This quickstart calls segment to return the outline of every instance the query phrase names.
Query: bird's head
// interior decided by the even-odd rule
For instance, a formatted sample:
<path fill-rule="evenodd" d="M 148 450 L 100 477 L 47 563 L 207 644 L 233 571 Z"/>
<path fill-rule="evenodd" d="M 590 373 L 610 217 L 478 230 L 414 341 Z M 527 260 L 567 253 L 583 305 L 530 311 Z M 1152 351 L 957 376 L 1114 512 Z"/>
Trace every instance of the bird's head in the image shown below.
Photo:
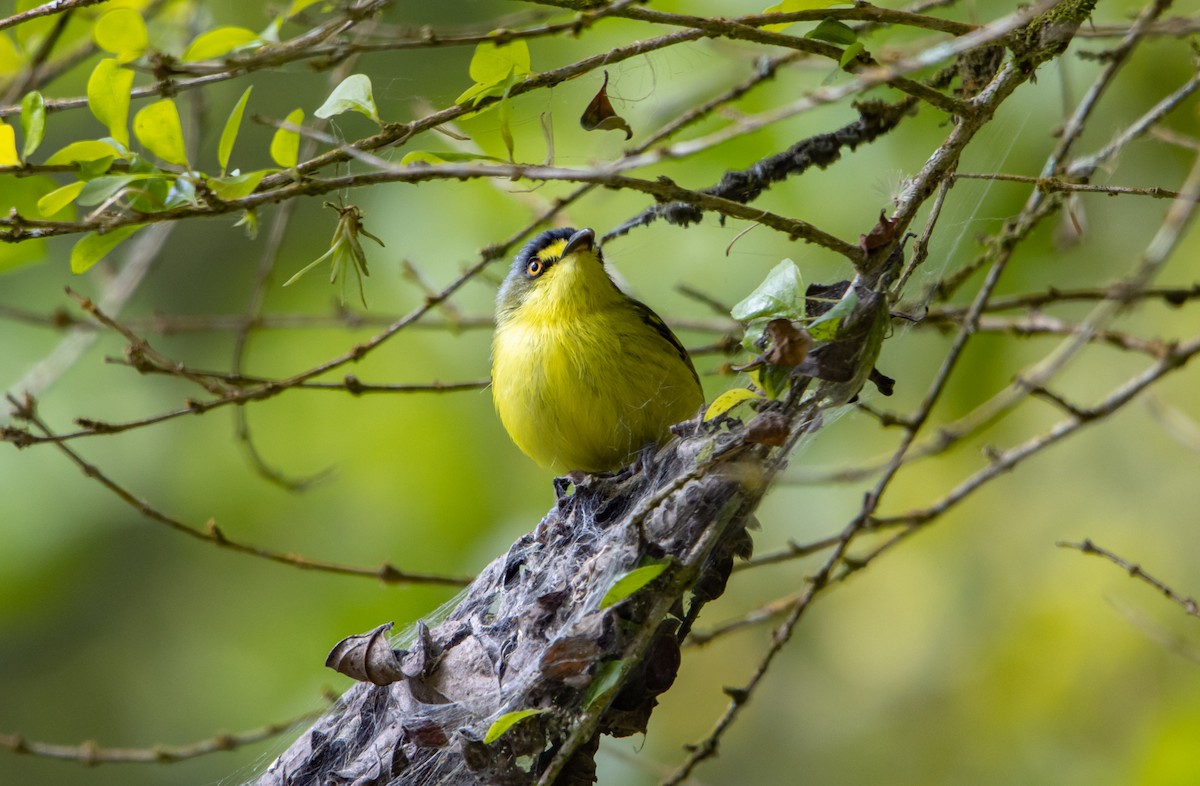
<path fill-rule="evenodd" d="M 604 269 L 603 258 L 592 229 L 557 228 L 543 232 L 526 244 L 516 256 L 497 296 L 497 318 L 502 321 L 512 317 L 519 309 L 528 308 L 550 314 L 566 309 L 583 308 L 591 301 L 610 298 L 615 288 Z"/>

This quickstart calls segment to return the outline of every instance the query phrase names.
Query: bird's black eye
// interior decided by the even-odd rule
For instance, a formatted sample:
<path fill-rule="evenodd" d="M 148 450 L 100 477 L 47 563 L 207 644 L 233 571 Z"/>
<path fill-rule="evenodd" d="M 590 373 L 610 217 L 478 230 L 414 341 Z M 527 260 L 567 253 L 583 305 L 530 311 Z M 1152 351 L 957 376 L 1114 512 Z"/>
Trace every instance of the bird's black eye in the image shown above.
<path fill-rule="evenodd" d="M 527 266 L 527 274 L 532 277 L 536 277 L 542 273 L 545 267 L 543 263 L 540 259 L 535 258 L 530 260 Z"/>

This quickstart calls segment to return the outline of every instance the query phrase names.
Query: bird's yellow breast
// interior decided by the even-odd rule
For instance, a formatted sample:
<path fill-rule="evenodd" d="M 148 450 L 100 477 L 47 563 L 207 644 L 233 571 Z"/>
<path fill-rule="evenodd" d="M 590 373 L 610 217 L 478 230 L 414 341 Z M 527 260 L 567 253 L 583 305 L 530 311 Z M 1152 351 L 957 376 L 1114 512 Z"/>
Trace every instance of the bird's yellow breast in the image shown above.
<path fill-rule="evenodd" d="M 539 464 L 560 471 L 576 470 L 599 471 L 616 469 L 628 462 L 641 447 L 664 439 L 670 425 L 693 416 L 704 400 L 693 370 L 673 343 L 648 322 L 636 303 L 614 287 L 597 258 L 571 258 L 558 263 L 514 311 L 500 319 L 493 345 L 493 397 L 502 421 L 518 447 Z"/>

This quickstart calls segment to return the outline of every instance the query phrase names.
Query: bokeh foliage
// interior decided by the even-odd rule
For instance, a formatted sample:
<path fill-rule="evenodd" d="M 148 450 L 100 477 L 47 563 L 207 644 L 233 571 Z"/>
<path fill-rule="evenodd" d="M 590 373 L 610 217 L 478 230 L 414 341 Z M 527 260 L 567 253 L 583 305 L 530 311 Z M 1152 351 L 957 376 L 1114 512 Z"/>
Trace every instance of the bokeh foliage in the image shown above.
<path fill-rule="evenodd" d="M 1163 381 L 1141 400 L 995 481 L 818 603 L 713 761 L 696 773 L 707 783 L 868 783 L 1194 784 L 1200 637 L 1192 620 L 1110 565 L 1053 546 L 1090 536 L 1190 593 L 1200 593 L 1197 454 L 1186 425 L 1199 417 L 1200 386 L 1193 367 Z M 320 665 L 332 642 L 390 619 L 407 625 L 453 595 L 447 588 L 394 585 L 265 563 L 185 538 L 143 519 L 45 444 L 17 450 L 9 443 L 0 454 L 0 731 L 53 743 L 129 747 L 184 743 L 295 717 L 347 683 Z M 211 518 L 232 538 L 334 562 L 458 575 L 474 572 L 535 524 L 552 499 L 549 480 L 513 448 L 494 417 L 487 390 L 371 394 L 299 389 L 243 408 L 259 456 L 288 479 L 331 472 L 300 494 L 264 480 L 235 436 L 232 409 L 72 443 L 84 456 L 153 506 L 200 528 Z M 427 298 L 405 262 L 436 292 L 574 184 L 451 180 L 416 185 L 389 183 L 295 200 L 263 308 L 268 326 L 251 334 L 242 371 L 282 378 L 342 354 Z M 379 118 L 399 124 L 452 105 L 479 80 L 470 45 L 374 50 L 322 71 L 297 61 L 176 95 L 188 162 L 218 176 L 226 118 L 253 84 L 228 170 L 288 167 L 271 151 L 285 117 L 302 108 L 307 124 L 348 72 L 369 75 Z M 238 315 L 245 315 L 278 206 L 261 207 L 256 238 L 235 225 L 239 213 L 176 222 L 120 318 L 160 352 L 195 369 L 229 369 Z M 661 222 L 609 243 L 604 252 L 629 287 L 671 321 L 689 346 L 709 345 L 729 323 L 673 287 L 681 281 L 732 306 L 785 257 L 796 261 L 806 281 L 835 281 L 852 275 L 844 258 L 760 227 L 733 242 L 748 223 L 710 219 L 685 231 Z M 1060 217 L 1024 242 L 999 295 L 1104 286 L 1130 271 L 1164 216 L 1167 200 L 1082 193 Z M 82 276 L 70 272 L 74 234 L 0 246 L 0 372 L 8 390 L 68 339 L 52 314 L 82 315 L 62 287 L 100 298 L 154 228 L 144 230 Z M 894 133 L 827 168 L 773 187 L 755 206 L 807 221 L 850 242 L 866 231 L 947 133 L 945 115 L 926 106 Z M 464 151 L 509 160 L 540 164 L 547 155 L 542 115 L 552 117 L 555 165 L 582 168 L 617 159 L 627 145 L 620 131 L 585 132 L 576 122 L 603 78 L 595 71 L 458 121 L 456 133 L 373 152 L 396 163 L 413 150 Z M 680 746 L 702 738 L 766 645 L 770 627 L 755 626 L 687 651 L 678 684 L 666 694 L 646 737 L 601 749 L 602 783 L 655 783 L 680 760 Z M 774 489 L 759 513 L 758 553 L 827 536 L 854 516 L 871 481 L 819 482 L 828 471 L 887 456 L 896 434 L 850 408 L 794 457 L 791 482 Z M 1105 63 L 1077 55 L 1113 46 L 1105 26 L 1127 25 L 1139 2 L 1100 3 L 1093 32 L 1009 101 L 964 154 L 960 172 L 1037 175 L 1062 120 Z M 752 74 L 763 47 L 717 38 L 678 45 L 609 66 L 608 95 L 639 137 Z M 346 370 L 367 383 L 461 382 L 487 378 L 490 308 L 501 260 L 429 315 L 441 328 L 404 330 Z M 199 391 L 179 378 L 139 374 L 118 362 L 128 342 L 103 329 L 38 398 L 40 417 L 64 433 L 78 416 L 125 422 L 176 408 Z M 220 28 L 277 29 L 287 39 L 338 15 L 339 9 L 175 0 L 81 6 L 63 28 L 54 53 L 88 47 L 97 21 L 117 4 L 147 19 L 147 50 L 184 54 L 200 34 Z M 271 759 L 283 739 L 172 765 L 105 765 L 96 769 L 0 751 L 2 783 L 238 783 Z M 978 241 L 1022 208 L 1029 184 L 960 179 L 949 194 L 927 262 L 909 286 L 907 303 L 978 254 Z M 913 465 L 890 490 L 884 515 L 926 506 L 987 462 L 986 446 L 1008 447 L 1050 427 L 1063 413 L 1047 401 L 1031 400 L 942 454 Z M 1089 122 L 1078 147 L 1093 151 L 1195 73 L 1187 36 L 1148 36 Z M 639 174 L 698 187 L 856 116 L 839 102 Z M 1000 330 L 973 339 L 934 414 L 941 423 L 970 412 L 1061 340 Z M 479 32 L 573 18 L 516 2 L 397 4 L 381 10 L 371 40 L 419 38 L 421 29 Z M 897 319 L 879 365 L 898 382 L 894 399 L 867 396 L 870 406 L 904 414 L 918 405 L 953 336 Z M 280 284 L 329 249 L 339 216 L 321 202 L 339 198 L 360 208 L 364 227 L 385 245 L 366 244 L 366 307 L 312 273 L 285 289 Z M 695 138 L 849 77 L 829 62 L 801 61 L 685 133 Z M 1152 135 L 1128 146 L 1095 182 L 1177 190 L 1197 154 Z M 706 611 L 700 629 L 796 591 L 816 563 L 813 557 L 736 574 L 725 597 Z M 1146 358 L 1098 343 L 1054 380 L 1055 392 L 1088 406 L 1146 366 Z M 540 73 L 651 35 L 635 21 L 606 18 L 580 35 L 529 39 L 531 70 Z M 1197 310 L 1152 299 L 1120 317 L 1112 328 L 1144 339 L 1193 337 Z M 566 210 L 564 221 L 606 232 L 648 205 L 644 194 L 600 188 Z M 41 89 L 46 100 L 88 95 L 88 78 L 103 57 L 145 64 L 136 34 L 89 53 Z M 81 107 L 48 114 L 34 162 L 69 144 L 110 134 L 105 124 Z M 0 32 L 0 78 L 13 80 L 57 22 L 51 15 Z M 0 175 L 4 211 L 37 216 L 37 202 L 74 174 Z M 1200 250 L 1194 229 L 1157 279 L 1159 286 L 1194 287 Z M 879 59 L 918 51 L 933 34 L 898 26 L 865 39 Z M 655 10 L 716 16 L 757 13 L 761 5 L 653 2 Z M 1158 124 L 1164 132 L 1194 140 L 1200 135 L 1194 96 Z M 369 116 L 338 113 L 323 133 L 353 141 L 379 131 Z M 1006 3 L 983 2 L 931 12 L 974 24 L 1011 12 Z M 733 384 L 720 355 L 697 358 L 709 398 Z M 1092 305 L 1066 303 L 1054 315 L 1078 321 Z M 146 144 L 166 172 L 179 151 Z M 129 122 L 154 99 L 133 101 Z M 951 302 L 969 304 L 974 283 Z M 346 312 L 378 320 L 357 326 Z M 143 67 L 134 88 L 154 81 Z"/>

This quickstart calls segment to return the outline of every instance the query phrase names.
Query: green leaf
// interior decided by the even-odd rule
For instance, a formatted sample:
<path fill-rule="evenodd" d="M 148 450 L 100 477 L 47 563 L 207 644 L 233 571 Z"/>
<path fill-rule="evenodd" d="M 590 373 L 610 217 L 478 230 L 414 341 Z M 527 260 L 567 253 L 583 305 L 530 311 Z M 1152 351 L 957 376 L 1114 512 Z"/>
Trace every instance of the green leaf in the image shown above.
<path fill-rule="evenodd" d="M 244 92 L 227 119 L 220 138 L 218 149 L 218 160 L 223 176 L 226 171 L 230 155 L 238 134 L 246 105 L 253 86 L 249 86 Z"/>
<path fill-rule="evenodd" d="M 252 240 L 256 239 L 258 232 L 258 223 L 256 210 L 252 208 L 244 211 L 239 219 L 234 225 L 236 227 L 243 227 L 248 238 Z"/>
<path fill-rule="evenodd" d="M 510 74 L 523 75 L 531 73 L 531 61 L 528 46 L 524 40 L 519 39 L 499 46 L 490 41 L 481 42 L 476 48 L 469 66 L 469 75 L 477 84 L 493 84 L 506 80 Z"/>
<path fill-rule="evenodd" d="M 135 232 L 142 229 L 145 225 L 131 225 L 118 228 L 104 234 L 89 233 L 79 240 L 71 250 L 70 264 L 72 272 L 76 274 L 84 273 L 103 258 L 119 244 Z"/>
<path fill-rule="evenodd" d="M 125 158 L 117 148 L 106 142 L 98 140 L 84 140 L 71 143 L 61 149 L 49 157 L 45 163 L 49 165 L 59 165 L 77 163 L 101 161 L 107 158 L 110 164 L 114 158 Z"/>
<path fill-rule="evenodd" d="M 123 189 L 127 188 L 130 184 L 160 176 L 160 174 L 139 173 L 137 174 L 129 174 L 107 175 L 94 178 L 86 182 L 78 197 L 77 203 L 84 206 L 89 206 L 101 204 Z"/>
<path fill-rule="evenodd" d="M 23 157 L 27 160 L 36 151 L 44 136 L 46 114 L 43 95 L 37 91 L 31 91 L 22 98 L 20 120 L 24 137 L 23 150 Z"/>
<path fill-rule="evenodd" d="M 275 132 L 270 147 L 271 158 L 281 167 L 288 168 L 297 166 L 300 136 L 298 132 L 281 128 Z M 303 109 L 295 109 L 284 120 L 291 125 L 298 126 L 303 122 L 304 114 Z"/>
<path fill-rule="evenodd" d="M 125 146 L 129 146 L 128 117 L 130 97 L 134 76 L 132 71 L 120 67 L 119 61 L 110 57 L 100 61 L 90 75 L 87 86 L 87 98 L 90 111 L 108 130 L 110 134 L 116 141 Z"/>
<path fill-rule="evenodd" d="M 37 203 L 38 212 L 45 218 L 49 218 L 60 212 L 74 201 L 87 183 L 83 181 L 77 181 L 61 187 L 40 198 Z"/>
<path fill-rule="evenodd" d="M 268 170 L 261 170 L 240 175 L 215 178 L 207 178 L 206 182 L 215 195 L 219 198 L 227 201 L 239 199 L 249 195 L 255 190 L 261 181 L 269 172 Z"/>
<path fill-rule="evenodd" d="M 15 137 L 15 129 L 7 124 L 0 120 L 0 166 L 19 166 L 21 162 L 16 150 Z"/>
<path fill-rule="evenodd" d="M 618 686 L 623 670 L 624 660 L 614 660 L 605 663 L 599 667 L 587 689 L 582 700 L 584 709 L 589 710 L 597 703 L 605 698 Z"/>
<path fill-rule="evenodd" d="M 756 344 L 760 339 L 767 322 L 775 318 L 802 320 L 805 312 L 805 289 L 801 275 L 795 263 L 786 258 L 771 271 L 761 284 L 746 298 L 734 306 L 730 313 L 734 319 L 746 325 L 746 329 L 742 344 L 750 352 L 756 352 Z"/>
<path fill-rule="evenodd" d="M 865 46 L 861 42 L 857 41 L 847 46 L 839 60 L 839 66 L 844 69 L 860 55 L 866 52 Z"/>
<path fill-rule="evenodd" d="M 808 327 L 808 331 L 814 341 L 829 341 L 834 339 L 843 319 L 852 313 L 857 303 L 857 294 L 854 288 L 850 287 L 839 301 L 834 306 L 812 322 Z"/>
<path fill-rule="evenodd" d="M 789 389 L 791 374 L 791 368 L 776 366 L 767 364 L 751 371 L 749 375 L 754 384 L 762 390 L 769 399 L 777 400 Z"/>
<path fill-rule="evenodd" d="M 162 160 L 182 167 L 189 168 L 183 137 L 183 132 L 177 107 L 173 99 L 168 98 L 153 103 L 141 109 L 134 118 L 134 132 L 140 143 Z"/>
<path fill-rule="evenodd" d="M 817 9 L 839 4 L 839 0 L 784 0 L 763 10 L 763 14 L 780 13 L 787 13 Z M 774 32 L 779 32 L 791 26 L 795 22 L 788 22 L 761 26 L 763 30 Z"/>
<path fill-rule="evenodd" d="M 93 26 L 93 36 L 96 43 L 101 49 L 116 54 L 120 62 L 129 62 L 142 54 L 148 45 L 148 37 L 145 23 L 140 13 L 133 8 L 123 7 L 114 9 L 100 16 Z"/>
<path fill-rule="evenodd" d="M 322 105 L 313 113 L 317 118 L 325 119 L 349 111 L 355 111 L 373 120 L 377 123 L 381 123 L 373 96 L 370 78 L 363 74 L 352 74 L 344 79 L 332 92 Z"/>
<path fill-rule="evenodd" d="M 342 282 L 342 299 L 344 303 L 347 280 L 353 275 L 359 288 L 360 298 L 366 306 L 363 278 L 369 276 L 368 263 L 359 236 L 366 236 L 382 246 L 384 242 L 366 230 L 362 222 L 363 213 L 357 206 L 351 205 L 340 207 L 326 203 L 330 207 L 334 207 L 339 213 L 338 223 L 332 237 L 329 250 L 291 277 L 283 286 L 287 287 L 325 260 L 331 259 L 330 283 L 335 283 L 340 277 Z"/>
<path fill-rule="evenodd" d="M 195 183 L 192 177 L 188 175 L 172 178 L 170 187 L 162 202 L 167 209 L 172 209 L 184 206 L 196 205 Z"/>
<path fill-rule="evenodd" d="M 799 269 L 790 259 L 785 259 L 778 264 L 752 293 L 732 308 L 731 316 L 740 323 L 760 319 L 784 318 L 794 320 L 803 319 L 805 304 L 805 294 L 803 282 Z"/>
<path fill-rule="evenodd" d="M 510 712 L 501 716 L 491 724 L 483 740 L 484 744 L 490 744 L 494 742 L 520 721 L 547 712 L 546 708 L 539 709 L 529 709 Z"/>
<path fill-rule="evenodd" d="M 253 31 L 246 28 L 233 26 L 224 26 L 201 34 L 195 38 L 185 51 L 181 59 L 185 62 L 201 61 L 220 57 L 237 48 L 260 41 L 259 35 Z"/>
<path fill-rule="evenodd" d="M 481 160 L 491 161 L 499 163 L 507 163 L 502 159 L 487 155 L 463 152 L 423 151 L 413 151 L 406 154 L 400 161 L 400 165 L 423 164 L 429 164 L 434 165 L 444 163 L 465 162 Z"/>
<path fill-rule="evenodd" d="M 820 40 L 835 44 L 848 45 L 857 42 L 857 33 L 847 25 L 837 20 L 831 19 L 825 19 L 819 23 L 817 27 L 805 34 L 805 38 Z"/>
<path fill-rule="evenodd" d="M 490 41 L 478 44 L 468 70 L 475 84 L 462 93 L 455 101 L 456 105 L 470 103 L 475 106 L 485 98 L 507 95 L 513 85 L 522 81 L 525 75 L 531 73 L 531 67 L 528 47 L 523 40 L 517 40 L 499 47 Z"/>
<path fill-rule="evenodd" d="M 648 564 L 629 571 L 618 578 L 607 591 L 600 603 L 600 609 L 605 609 L 622 601 L 635 593 L 663 573 L 669 565 L 669 561 L 661 561 Z"/>
<path fill-rule="evenodd" d="M 703 421 L 709 421 L 727 413 L 740 404 L 752 400 L 761 400 L 761 395 L 747 388 L 733 388 L 722 393 L 709 405 L 704 414 Z"/>

